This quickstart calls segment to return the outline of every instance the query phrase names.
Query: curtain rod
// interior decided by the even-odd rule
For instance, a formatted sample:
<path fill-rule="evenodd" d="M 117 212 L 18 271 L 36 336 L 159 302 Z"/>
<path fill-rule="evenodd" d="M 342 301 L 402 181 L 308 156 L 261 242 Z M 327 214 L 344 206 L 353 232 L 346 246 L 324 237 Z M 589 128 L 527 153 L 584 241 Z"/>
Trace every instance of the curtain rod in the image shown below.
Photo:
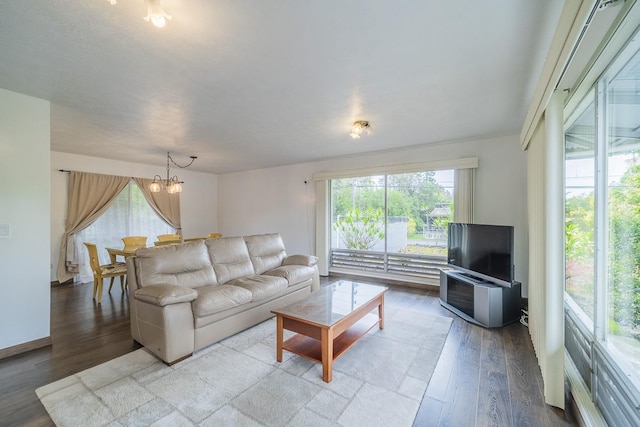
<path fill-rule="evenodd" d="M 58 169 L 59 172 L 67 173 L 71 173 L 72 171 L 70 170 Z M 137 177 L 128 177 L 131 179 L 135 179 Z M 87 173 L 89 173 L 88 171 Z M 126 177 L 125 175 L 124 177 Z"/>

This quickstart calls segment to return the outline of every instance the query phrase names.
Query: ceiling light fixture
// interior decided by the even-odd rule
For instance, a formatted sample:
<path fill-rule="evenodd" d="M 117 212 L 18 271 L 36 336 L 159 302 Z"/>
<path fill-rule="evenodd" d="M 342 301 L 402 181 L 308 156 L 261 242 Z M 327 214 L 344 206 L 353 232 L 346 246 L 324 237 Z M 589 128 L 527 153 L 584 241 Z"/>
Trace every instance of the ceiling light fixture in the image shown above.
<path fill-rule="evenodd" d="M 371 134 L 371 127 L 368 121 L 360 120 L 355 122 L 354 122 L 352 127 L 351 129 L 350 136 L 354 139 L 359 139 L 362 133 L 362 132 L 366 130 L 369 135 Z"/>
<path fill-rule="evenodd" d="M 150 22 L 157 27 L 160 28 L 164 27 L 166 24 L 166 20 L 171 20 L 172 16 L 167 14 L 162 7 L 161 0 L 144 0 L 147 7 L 147 16 L 143 17 L 144 21 Z"/>
<path fill-rule="evenodd" d="M 149 190 L 154 193 L 158 192 L 164 187 L 168 193 L 172 194 L 176 193 L 180 193 L 182 190 L 182 184 L 183 182 L 179 180 L 177 176 L 170 177 L 170 161 L 176 166 L 180 168 L 186 168 L 190 166 L 197 158 L 196 156 L 190 156 L 191 160 L 188 164 L 182 166 L 176 163 L 171 157 L 169 151 L 167 153 L 166 180 L 163 181 L 162 177 L 159 175 L 155 175 L 152 182 L 149 187 Z"/>

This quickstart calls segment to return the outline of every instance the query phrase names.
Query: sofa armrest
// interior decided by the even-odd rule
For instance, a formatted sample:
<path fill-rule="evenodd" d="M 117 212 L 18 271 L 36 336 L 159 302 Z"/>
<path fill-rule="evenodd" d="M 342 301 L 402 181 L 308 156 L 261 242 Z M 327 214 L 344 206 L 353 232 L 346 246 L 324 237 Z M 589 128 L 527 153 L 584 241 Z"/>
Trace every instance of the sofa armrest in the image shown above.
<path fill-rule="evenodd" d="M 291 255 L 284 259 L 282 263 L 283 266 L 288 265 L 300 265 L 312 267 L 317 264 L 318 258 L 314 256 L 310 255 Z"/>
<path fill-rule="evenodd" d="M 150 303 L 159 306 L 163 306 L 194 301 L 199 294 L 193 289 L 182 286 L 172 285 L 167 284 L 165 285 L 154 285 L 145 287 L 138 289 L 134 292 L 134 298 L 137 300 Z"/>

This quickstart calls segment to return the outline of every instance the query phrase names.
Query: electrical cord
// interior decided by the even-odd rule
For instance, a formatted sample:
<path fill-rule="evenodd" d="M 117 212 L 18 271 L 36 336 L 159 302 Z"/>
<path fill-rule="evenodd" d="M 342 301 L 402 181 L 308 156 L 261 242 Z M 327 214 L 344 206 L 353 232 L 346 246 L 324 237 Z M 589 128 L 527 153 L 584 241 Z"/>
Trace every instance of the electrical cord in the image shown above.
<path fill-rule="evenodd" d="M 520 323 L 527 327 L 529 326 L 528 323 L 528 317 L 529 315 L 527 310 L 523 309 L 521 309 L 522 313 L 523 313 L 520 319 Z"/>

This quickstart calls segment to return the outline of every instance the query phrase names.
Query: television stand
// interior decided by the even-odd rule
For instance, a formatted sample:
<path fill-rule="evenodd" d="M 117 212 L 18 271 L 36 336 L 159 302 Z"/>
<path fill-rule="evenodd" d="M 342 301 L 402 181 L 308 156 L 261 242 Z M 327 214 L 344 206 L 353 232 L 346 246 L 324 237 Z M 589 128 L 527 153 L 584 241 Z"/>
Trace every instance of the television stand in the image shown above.
<path fill-rule="evenodd" d="M 440 270 L 440 304 L 467 321 L 487 328 L 500 327 L 516 321 L 520 318 L 522 306 L 521 287 L 520 282 L 514 282 L 511 288 L 499 286 L 491 282 L 476 278 L 455 270 Z"/>

